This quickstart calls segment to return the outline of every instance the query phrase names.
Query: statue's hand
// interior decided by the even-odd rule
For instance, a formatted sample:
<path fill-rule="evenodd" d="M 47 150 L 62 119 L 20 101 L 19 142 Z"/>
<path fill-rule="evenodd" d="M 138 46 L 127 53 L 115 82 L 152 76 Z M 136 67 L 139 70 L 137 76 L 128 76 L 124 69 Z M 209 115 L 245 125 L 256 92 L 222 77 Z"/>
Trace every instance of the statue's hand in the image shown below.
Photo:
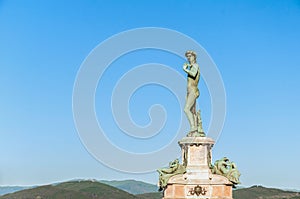
<path fill-rule="evenodd" d="M 183 66 L 183 70 L 188 70 L 186 69 L 190 66 L 186 63 L 184 63 Z"/>

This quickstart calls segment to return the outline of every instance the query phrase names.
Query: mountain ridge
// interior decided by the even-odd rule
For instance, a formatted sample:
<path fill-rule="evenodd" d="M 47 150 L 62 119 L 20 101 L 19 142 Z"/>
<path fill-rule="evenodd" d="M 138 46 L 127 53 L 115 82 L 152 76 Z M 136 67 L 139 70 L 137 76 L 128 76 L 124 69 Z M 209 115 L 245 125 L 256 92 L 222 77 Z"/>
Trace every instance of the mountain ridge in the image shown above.
<path fill-rule="evenodd" d="M 154 192 L 144 193 L 147 187 L 151 190 L 158 187 L 152 184 L 140 181 L 132 180 L 125 180 L 119 181 L 115 180 L 111 181 L 103 180 L 71 180 L 66 182 L 56 183 L 30 188 L 1 196 L 0 199 L 59 199 L 64 198 L 71 199 L 102 199 L 106 198 L 117 199 L 162 199 L 162 192 L 158 192 L 155 190 Z M 255 185 L 247 188 L 238 188 L 233 191 L 233 198 L 236 199 L 300 199 L 300 192 L 289 191 L 275 188 L 267 188 L 260 185 Z M 128 193 L 128 190 L 129 189 L 137 194 Z"/>

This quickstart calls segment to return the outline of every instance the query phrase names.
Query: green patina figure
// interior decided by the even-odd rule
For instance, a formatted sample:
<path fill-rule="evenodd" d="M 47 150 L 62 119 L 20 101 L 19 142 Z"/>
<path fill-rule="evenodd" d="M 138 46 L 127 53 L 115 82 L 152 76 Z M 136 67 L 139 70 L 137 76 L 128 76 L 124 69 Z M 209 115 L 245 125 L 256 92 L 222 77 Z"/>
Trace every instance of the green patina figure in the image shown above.
<path fill-rule="evenodd" d="M 228 158 L 225 157 L 219 160 L 215 161 L 214 165 L 211 168 L 211 170 L 213 174 L 221 175 L 225 177 L 235 185 L 240 184 L 239 178 L 241 174 L 240 173 L 237 169 L 236 165 L 234 162 L 230 162 Z"/>
<path fill-rule="evenodd" d="M 159 191 L 161 191 L 166 188 L 168 182 L 171 177 L 178 174 L 182 174 L 186 172 L 186 167 L 181 164 L 180 164 L 178 159 L 175 160 L 169 163 L 169 168 L 165 168 L 159 169 L 157 171 L 159 174 Z"/>
<path fill-rule="evenodd" d="M 199 97 L 200 93 L 198 87 L 198 85 L 200 77 L 200 70 L 199 66 L 196 61 L 197 56 L 196 52 L 189 50 L 190 51 L 186 51 L 185 55 L 186 57 L 188 62 L 183 64 L 183 69 L 187 74 L 187 92 L 186 101 L 184 109 L 184 111 L 186 115 L 190 125 L 190 130 L 187 136 L 190 137 L 205 137 L 205 134 L 202 127 L 202 122 L 200 112 L 200 110 L 196 111 L 196 99 Z"/>

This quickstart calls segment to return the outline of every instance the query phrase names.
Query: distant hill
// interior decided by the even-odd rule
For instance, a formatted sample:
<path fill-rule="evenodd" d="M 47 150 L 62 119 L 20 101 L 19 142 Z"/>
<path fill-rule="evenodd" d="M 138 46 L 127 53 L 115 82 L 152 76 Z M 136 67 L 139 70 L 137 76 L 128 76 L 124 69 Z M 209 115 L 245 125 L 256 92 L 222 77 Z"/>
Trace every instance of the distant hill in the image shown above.
<path fill-rule="evenodd" d="M 300 199 L 300 194 L 299 192 L 285 191 L 279 189 L 271 188 L 267 188 L 260 186 L 251 186 L 253 187 L 238 189 L 233 191 L 233 198 L 236 199 Z"/>
<path fill-rule="evenodd" d="M 163 195 L 163 193 L 161 192 L 155 192 L 153 193 L 147 193 L 135 195 L 140 199 L 162 199 Z"/>
<path fill-rule="evenodd" d="M 32 188 L 34 187 L 29 187 L 23 186 L 25 187 L 21 186 L 0 186 L 0 196 L 6 194 L 15 192 L 26 189 Z"/>
<path fill-rule="evenodd" d="M 0 196 L 0 199 L 109 199 L 162 199 L 162 192 L 157 192 L 138 194 L 134 195 L 115 187 L 100 182 L 95 180 L 90 181 L 82 180 L 74 180 L 67 182 L 62 183 L 58 183 L 51 185 L 41 186 L 34 188 L 23 190 L 13 193 Z M 287 191 L 271 188 L 267 188 L 260 186 L 253 186 L 248 188 L 243 188 L 237 189 L 233 191 L 233 198 L 236 199 L 300 199 L 300 192 Z M 146 187 L 150 188 L 148 187 L 157 186 L 146 183 L 138 181 L 130 180 L 124 181 L 107 181 L 105 182 L 115 186 L 125 186 L 125 188 L 129 188 L 135 192 L 139 192 L 138 187 L 141 188 L 140 192 L 146 191 Z"/>
<path fill-rule="evenodd" d="M 105 199 L 109 198 L 114 199 L 137 199 L 137 197 L 124 191 L 108 185 L 99 182 L 89 181 L 74 181 L 70 182 L 61 183 L 56 185 L 49 185 L 37 187 L 36 188 L 19 191 L 15 193 L 9 194 L 3 195 L 5 196 L 0 196 L 0 199 Z"/>
<path fill-rule="evenodd" d="M 125 191 L 132 194 L 142 194 L 146 193 L 157 192 L 158 188 L 156 185 L 151 184 L 140 181 L 131 180 L 115 181 L 108 181 L 102 180 L 99 182 L 107 184 Z"/>

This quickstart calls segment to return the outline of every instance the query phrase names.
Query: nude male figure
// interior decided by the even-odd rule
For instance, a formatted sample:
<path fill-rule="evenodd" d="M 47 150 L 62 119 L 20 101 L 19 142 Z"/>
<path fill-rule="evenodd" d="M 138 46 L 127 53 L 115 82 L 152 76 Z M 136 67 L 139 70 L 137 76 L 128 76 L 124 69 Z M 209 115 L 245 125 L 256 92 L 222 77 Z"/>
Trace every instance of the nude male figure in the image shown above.
<path fill-rule="evenodd" d="M 196 117 L 196 100 L 199 96 L 198 81 L 199 83 L 200 74 L 200 70 L 198 65 L 196 62 L 197 54 L 193 51 L 187 51 L 185 54 L 186 58 L 187 56 L 188 63 L 184 63 L 183 68 L 184 71 L 188 74 L 187 81 L 187 93 L 186 102 L 185 106 L 184 111 L 188 119 L 190 126 L 190 132 L 196 131 L 197 130 Z"/>

